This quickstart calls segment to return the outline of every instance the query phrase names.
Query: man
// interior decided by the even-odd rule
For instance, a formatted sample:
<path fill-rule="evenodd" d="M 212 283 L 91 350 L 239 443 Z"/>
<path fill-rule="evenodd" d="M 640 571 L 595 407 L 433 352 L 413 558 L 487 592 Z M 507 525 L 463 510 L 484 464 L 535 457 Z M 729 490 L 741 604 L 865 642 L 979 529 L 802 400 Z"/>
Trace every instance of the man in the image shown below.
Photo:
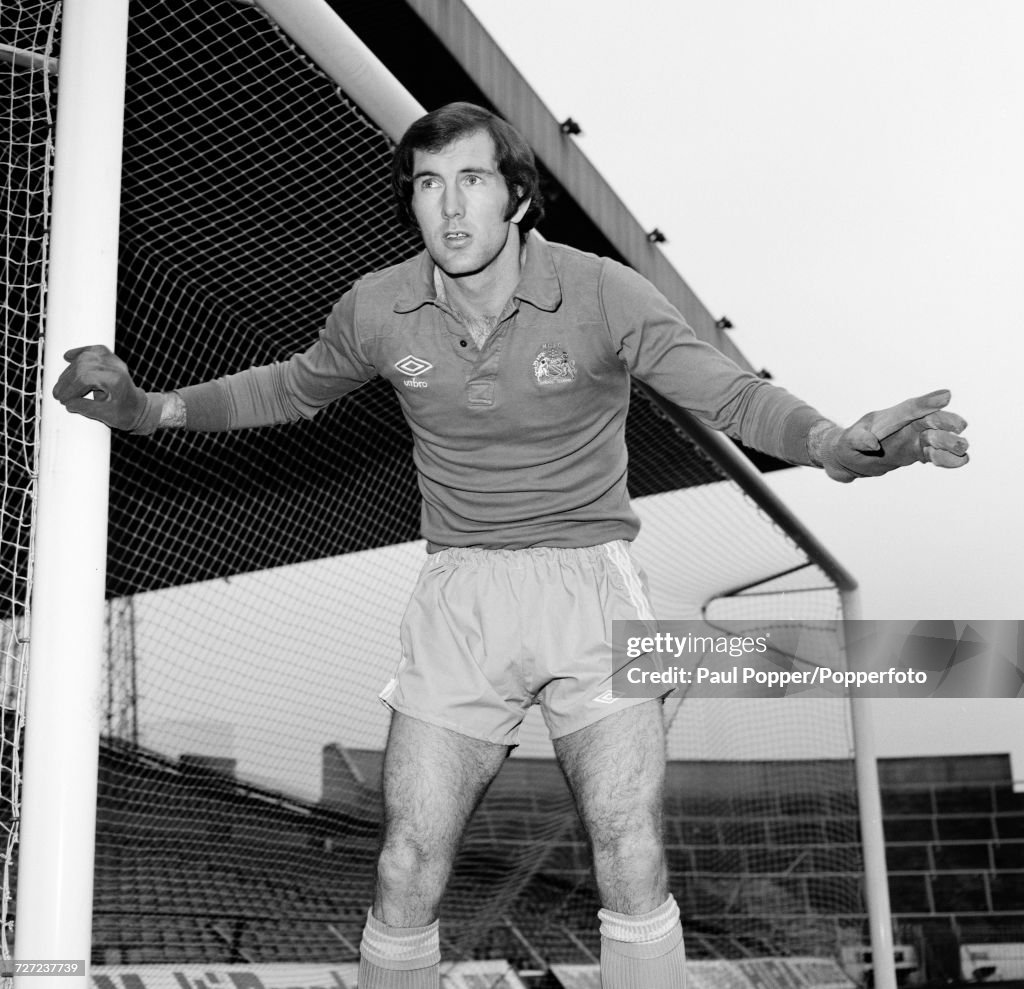
<path fill-rule="evenodd" d="M 361 945 L 360 989 L 417 989 L 438 984 L 438 908 L 465 825 L 509 752 L 528 706 L 539 703 L 590 840 L 601 903 L 602 979 L 607 989 L 682 986 L 684 953 L 679 911 L 669 891 L 660 830 L 665 738 L 660 700 L 610 697 L 612 620 L 650 617 L 643 580 L 627 550 L 640 525 L 627 500 L 624 428 L 631 373 L 748 445 L 795 463 L 818 465 L 843 482 L 921 460 L 952 468 L 967 462 L 963 419 L 944 410 L 949 393 L 939 391 L 871 415 L 845 430 L 771 383 L 745 372 L 695 337 L 674 308 L 645 280 L 625 266 L 546 242 L 529 232 L 542 214 L 534 156 L 514 129 L 478 106 L 454 103 L 423 117 L 408 130 L 396 152 L 392 175 L 400 217 L 419 227 L 426 250 L 411 260 L 359 280 L 336 305 L 316 343 L 290 360 L 166 394 L 147 394 L 135 386 L 122 362 L 100 346 L 74 349 L 54 394 L 70 410 L 143 435 L 161 426 L 220 431 L 306 417 L 379 374 L 391 380 L 412 430 L 428 556 L 402 625 L 402 658 L 381 699 L 393 710 L 383 776 L 385 817 L 375 896 Z"/>

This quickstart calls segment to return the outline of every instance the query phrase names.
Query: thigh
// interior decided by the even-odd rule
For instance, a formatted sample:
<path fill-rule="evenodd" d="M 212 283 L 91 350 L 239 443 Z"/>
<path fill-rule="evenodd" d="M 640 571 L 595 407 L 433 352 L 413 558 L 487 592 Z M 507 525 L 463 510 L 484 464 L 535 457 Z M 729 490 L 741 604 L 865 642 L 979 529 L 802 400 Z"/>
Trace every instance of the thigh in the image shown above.
<path fill-rule="evenodd" d="M 554 740 L 555 752 L 572 791 L 582 820 L 593 842 L 612 839 L 641 823 L 660 825 L 665 771 L 665 730 L 662 701 L 652 699 L 608 716 L 573 733 Z"/>
<path fill-rule="evenodd" d="M 453 856 L 467 822 L 509 752 L 508 746 L 486 742 L 394 712 L 384 762 L 383 779 L 385 842 L 399 834 L 428 856 Z"/>

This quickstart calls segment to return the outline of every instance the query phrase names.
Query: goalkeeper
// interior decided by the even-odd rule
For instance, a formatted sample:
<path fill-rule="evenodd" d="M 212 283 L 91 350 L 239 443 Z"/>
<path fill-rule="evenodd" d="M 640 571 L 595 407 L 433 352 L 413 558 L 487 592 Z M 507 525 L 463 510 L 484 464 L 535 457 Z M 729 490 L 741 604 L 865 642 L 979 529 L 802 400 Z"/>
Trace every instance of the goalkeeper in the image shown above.
<path fill-rule="evenodd" d="M 74 349 L 53 393 L 70 411 L 140 435 L 162 428 L 226 430 L 313 417 L 320 409 L 378 375 L 391 381 L 412 432 L 428 555 L 402 624 L 400 662 L 380 697 L 392 712 L 383 776 L 385 819 L 375 893 L 361 944 L 359 989 L 417 989 L 438 986 L 438 910 L 461 836 L 474 809 L 510 751 L 527 708 L 538 702 L 590 840 L 599 895 L 602 980 L 606 989 L 656 989 L 684 985 L 684 947 L 678 907 L 669 892 L 661 826 L 665 736 L 660 700 L 616 697 L 610 689 L 612 621 L 651 618 L 644 580 L 628 551 L 640 525 L 627 497 L 624 431 L 631 374 L 744 444 L 793 463 L 817 466 L 842 483 L 917 462 L 957 468 L 968 461 L 963 418 L 945 409 L 950 395 L 941 390 L 868 415 L 844 429 L 777 386 L 741 369 L 695 336 L 677 311 L 645 279 L 620 264 L 547 242 L 532 232 L 543 212 L 534 155 L 518 133 L 495 115 L 469 104 L 450 104 L 414 122 L 397 148 L 391 174 L 400 218 L 421 231 L 425 250 L 402 264 L 362 277 L 338 302 L 312 346 L 288 360 L 167 393 L 147 393 L 136 386 L 123 362 L 101 346 Z"/>

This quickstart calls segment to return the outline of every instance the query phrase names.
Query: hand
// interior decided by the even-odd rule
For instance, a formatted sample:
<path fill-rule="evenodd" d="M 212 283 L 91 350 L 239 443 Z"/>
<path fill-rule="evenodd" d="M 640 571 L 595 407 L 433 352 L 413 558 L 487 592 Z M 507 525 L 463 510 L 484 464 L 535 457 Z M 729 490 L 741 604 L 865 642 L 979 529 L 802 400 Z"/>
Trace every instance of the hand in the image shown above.
<path fill-rule="evenodd" d="M 968 462 L 968 441 L 959 434 L 966 428 L 967 422 L 957 414 L 944 410 L 950 399 L 950 391 L 940 390 L 910 399 L 888 409 L 869 413 L 848 428 L 832 427 L 821 439 L 817 458 L 830 478 L 847 483 L 859 477 L 879 476 L 897 468 L 916 462 L 929 462 L 944 468 L 960 467 Z"/>
<path fill-rule="evenodd" d="M 103 345 L 93 345 L 70 350 L 63 355 L 69 363 L 60 376 L 53 390 L 53 395 L 67 410 L 101 422 L 115 429 L 133 431 L 141 428 L 149 409 L 148 394 L 135 385 L 124 362 Z"/>

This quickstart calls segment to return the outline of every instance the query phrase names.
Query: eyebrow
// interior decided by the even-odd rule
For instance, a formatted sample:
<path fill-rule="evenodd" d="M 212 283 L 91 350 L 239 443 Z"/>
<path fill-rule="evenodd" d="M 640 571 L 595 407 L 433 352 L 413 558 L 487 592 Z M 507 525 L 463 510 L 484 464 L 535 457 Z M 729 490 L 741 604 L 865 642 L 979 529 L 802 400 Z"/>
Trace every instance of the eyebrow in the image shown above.
<path fill-rule="evenodd" d="M 459 169 L 457 174 L 460 175 L 469 173 L 493 175 L 498 174 L 496 169 L 484 166 L 469 166 Z M 424 177 L 440 177 L 440 173 L 433 170 L 426 169 L 422 169 L 413 173 L 412 178 L 414 180 Z"/>

